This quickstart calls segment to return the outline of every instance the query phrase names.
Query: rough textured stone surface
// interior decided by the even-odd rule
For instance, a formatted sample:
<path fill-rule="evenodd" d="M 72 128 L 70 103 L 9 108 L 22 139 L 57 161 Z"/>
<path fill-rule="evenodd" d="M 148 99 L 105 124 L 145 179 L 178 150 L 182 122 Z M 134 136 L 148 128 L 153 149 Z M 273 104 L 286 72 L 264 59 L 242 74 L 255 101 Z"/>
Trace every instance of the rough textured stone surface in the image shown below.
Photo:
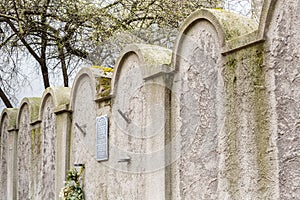
<path fill-rule="evenodd" d="M 277 143 L 279 164 L 279 183 L 280 199 L 300 199 L 300 149 L 299 126 L 300 92 L 300 81 L 299 77 L 300 69 L 300 13 L 299 15 L 300 4 L 299 0 L 293 1 L 289 0 L 287 1 L 278 1 L 273 8 L 269 11 L 272 15 L 270 17 L 270 21 L 267 21 L 269 27 L 266 31 L 266 64 L 268 68 L 270 80 L 272 84 L 273 105 L 273 110 L 276 114 L 273 122 L 275 126 L 273 130 L 277 135 Z"/>
<path fill-rule="evenodd" d="M 79 164 L 85 164 L 84 177 L 83 181 L 84 185 L 85 195 L 85 199 L 89 200 L 103 197 L 103 193 L 101 185 L 103 181 L 104 173 L 100 164 L 96 160 L 96 123 L 97 105 L 95 101 L 96 81 L 95 77 L 89 69 L 89 73 L 85 73 L 86 70 L 80 72 L 75 80 L 74 87 L 72 93 L 77 94 L 72 97 L 72 103 L 73 119 L 72 123 L 71 146 L 71 155 L 70 162 L 71 166 L 76 163 Z M 77 127 L 77 126 L 81 126 L 81 130 Z"/>
<path fill-rule="evenodd" d="M 165 85 L 166 78 L 164 74 L 169 71 L 168 65 L 170 64 L 171 56 L 170 51 L 163 48 L 150 45 L 136 45 L 128 47 L 118 61 L 117 69 L 113 81 L 113 94 L 112 105 L 111 130 L 110 143 L 111 156 L 107 165 L 115 170 L 117 175 L 114 179 L 109 178 L 110 182 L 114 183 L 119 185 L 120 189 L 112 194 L 109 199 L 115 198 L 134 199 L 166 199 L 164 179 L 165 175 L 165 140 L 166 108 L 165 103 L 167 96 Z M 127 157 L 131 158 L 130 162 L 117 162 Z M 115 189 L 110 188 L 112 192 Z"/>
<path fill-rule="evenodd" d="M 119 149 L 113 153 L 110 162 L 112 167 L 116 169 L 116 176 L 110 178 L 112 183 L 118 186 L 119 189 L 109 195 L 109 199 L 114 198 L 120 198 L 121 196 L 125 199 L 131 198 L 136 199 L 145 199 L 145 180 L 143 172 L 146 170 L 144 167 L 141 155 L 146 152 L 146 148 L 145 133 L 143 128 L 145 124 L 145 115 L 143 111 L 146 105 L 144 103 L 145 91 L 142 73 L 138 56 L 133 53 L 126 57 L 118 69 L 117 73 L 119 73 L 118 79 L 114 88 L 114 98 L 112 103 L 113 107 L 112 114 L 112 125 L 111 130 L 113 134 L 110 137 L 110 145 L 111 149 Z M 118 163 L 119 160 L 127 157 L 131 157 L 131 162 Z M 128 123 L 119 112 L 120 111 L 125 114 L 130 121 Z M 113 187 L 109 189 L 113 192 Z"/>
<path fill-rule="evenodd" d="M 41 178 L 40 173 L 41 175 L 42 161 L 41 163 L 42 158 L 42 154 L 41 131 L 41 123 L 35 123 L 37 124 L 31 125 L 32 131 L 31 129 L 32 143 L 32 147 L 31 152 L 32 150 L 32 160 L 31 158 L 32 167 L 31 165 L 32 170 L 31 175 L 32 173 L 31 180 L 32 184 L 31 185 L 31 199 L 34 200 L 39 200 L 40 198 L 39 191 L 40 193 L 41 187 Z"/>
<path fill-rule="evenodd" d="M 8 155 L 9 147 L 9 140 L 8 142 L 9 135 L 8 128 L 9 124 L 8 117 L 9 116 L 5 115 L 1 122 L 1 126 L 0 141 L 1 141 L 0 146 L 0 170 L 1 168 L 0 175 L 0 191 L 1 197 L 3 200 L 7 199 L 7 192 L 8 188 L 7 187 L 8 173 L 8 165 L 7 163 L 9 159 Z"/>
<path fill-rule="evenodd" d="M 86 164 L 82 180 L 86 200 L 101 199 L 191 200 L 208 199 L 236 200 L 243 199 L 300 199 L 299 119 L 300 99 L 300 34 L 300 1 L 286 1 L 266 0 L 259 26 L 252 20 L 218 9 L 196 11 L 182 24 L 172 57 L 170 50 L 150 45 L 130 45 L 121 55 L 117 62 L 111 85 L 109 77 L 95 68 L 82 69 L 75 78 L 71 95 L 69 89 L 50 88 L 45 91 L 41 107 L 38 99 L 25 98 L 21 104 L 16 123 L 6 111 L 2 112 L 0 130 L 1 137 L 0 156 L 0 184 L 1 199 L 56 199 L 67 168 L 71 168 L 73 164 Z M 96 162 L 96 116 L 109 115 L 109 160 Z M 67 105 L 71 96 L 71 106 Z M 173 68 L 169 67 L 172 60 Z"/>
<path fill-rule="evenodd" d="M 29 197 L 30 191 L 30 179 L 31 173 L 30 175 L 31 161 L 31 141 L 30 118 L 30 113 L 28 104 L 23 104 L 23 106 L 20 110 L 18 118 L 19 121 L 18 126 L 19 128 L 17 140 L 17 166 L 16 170 L 17 182 L 17 199 L 19 200 L 23 199 L 25 200 L 30 199 L 30 195 Z"/>
<path fill-rule="evenodd" d="M 41 170 L 41 182 L 38 195 L 40 198 L 53 199 L 55 198 L 55 174 L 56 140 L 56 129 L 55 125 L 56 121 L 56 117 L 54 113 L 54 105 L 53 98 L 49 95 L 43 99 L 43 106 L 41 109 L 42 114 L 41 133 L 41 144 L 42 156 L 41 161 L 42 165 Z"/>
<path fill-rule="evenodd" d="M 63 109 L 55 109 L 56 119 L 56 133 L 60 133 L 56 135 L 56 167 L 56 176 L 55 174 L 56 180 L 55 187 L 56 195 L 56 199 L 58 199 L 61 189 L 64 185 L 65 178 L 70 165 L 69 162 L 70 142 L 71 120 L 71 115 L 68 106 L 63 106 Z"/>
<path fill-rule="evenodd" d="M 225 167 L 223 174 L 228 183 L 226 190 L 229 199 L 239 199 L 243 198 L 248 199 L 276 199 L 276 176 L 274 172 L 276 172 L 276 153 L 275 145 L 272 140 L 272 132 L 270 132 L 270 109 L 267 97 L 266 84 L 265 75 L 266 77 L 266 70 L 263 64 L 263 44 L 258 44 L 253 46 L 234 52 L 226 57 L 225 69 L 224 74 L 225 79 L 226 107 L 226 120 L 225 122 L 226 136 L 224 140 L 225 145 L 224 150 L 225 158 Z"/>
<path fill-rule="evenodd" d="M 1 189 L 1 198 L 4 200 L 11 200 L 16 199 L 16 194 L 14 184 L 14 166 L 15 148 L 16 142 L 15 144 L 16 130 L 16 120 L 18 109 L 14 108 L 7 108 L 3 110 L 1 118 L 0 136 L 1 146 L 0 150 L 1 160 L 0 164 L 1 168 L 0 179 Z"/>
<path fill-rule="evenodd" d="M 220 55 L 218 37 L 214 27 L 207 20 L 202 20 L 197 22 L 187 30 L 176 53 L 178 58 L 177 63 L 178 71 L 174 78 L 174 83 L 172 92 L 177 95 L 172 95 L 174 104 L 178 104 L 173 112 L 177 134 L 180 134 L 181 140 L 181 154 L 178 162 L 179 168 L 180 183 L 179 187 L 180 193 L 180 199 L 214 199 L 217 197 L 218 179 L 218 166 L 219 158 L 217 150 L 218 146 L 218 132 L 222 123 L 218 111 L 218 101 L 220 93 L 219 87 L 222 83 L 219 70 Z"/>
<path fill-rule="evenodd" d="M 21 103 L 21 108 L 18 113 L 16 129 L 18 129 L 17 136 L 18 137 L 12 136 L 13 144 L 12 146 L 15 146 L 16 150 L 17 151 L 12 153 L 13 157 L 13 161 L 12 165 L 14 173 L 12 175 L 13 183 L 16 178 L 16 184 L 17 190 L 16 194 L 13 194 L 14 198 L 23 199 L 31 199 L 35 198 L 35 188 L 36 184 L 35 181 L 39 176 L 39 172 L 35 171 L 36 166 L 35 164 L 38 157 L 36 157 L 35 150 L 39 147 L 34 145 L 35 143 L 35 137 L 34 133 L 37 125 L 32 125 L 38 121 L 38 117 L 40 104 L 40 98 L 24 98 Z"/>

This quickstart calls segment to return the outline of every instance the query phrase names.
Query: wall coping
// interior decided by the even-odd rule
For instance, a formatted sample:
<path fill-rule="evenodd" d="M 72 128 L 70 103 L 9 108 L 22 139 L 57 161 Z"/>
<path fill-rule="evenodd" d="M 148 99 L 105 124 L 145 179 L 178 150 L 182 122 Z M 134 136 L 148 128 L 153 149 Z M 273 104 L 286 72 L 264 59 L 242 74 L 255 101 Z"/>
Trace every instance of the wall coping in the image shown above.
<path fill-rule="evenodd" d="M 17 117 L 19 109 L 17 108 L 7 108 L 3 109 L 3 110 L 1 114 L 1 123 L 2 125 L 3 121 L 6 116 L 8 117 L 8 131 L 12 131 L 17 129 L 16 128 Z"/>
<path fill-rule="evenodd" d="M 116 84 L 119 78 L 119 74 L 121 70 L 121 67 L 125 59 L 129 56 L 133 54 L 137 55 L 139 60 L 142 74 L 144 80 L 151 79 L 160 75 L 168 73 L 171 71 L 171 59 L 172 51 L 166 48 L 154 45 L 142 44 L 131 44 L 126 47 L 121 53 L 117 60 L 115 69 L 112 80 L 112 89 L 111 94 L 113 97 Z"/>
<path fill-rule="evenodd" d="M 17 119 L 17 123 L 16 128 L 19 129 L 20 119 L 21 114 L 25 105 L 28 105 L 30 118 L 30 124 L 34 123 L 39 120 L 39 113 L 41 101 L 41 98 L 37 97 L 33 97 L 27 98 L 28 97 L 24 98 L 23 98 L 20 104 Z"/>

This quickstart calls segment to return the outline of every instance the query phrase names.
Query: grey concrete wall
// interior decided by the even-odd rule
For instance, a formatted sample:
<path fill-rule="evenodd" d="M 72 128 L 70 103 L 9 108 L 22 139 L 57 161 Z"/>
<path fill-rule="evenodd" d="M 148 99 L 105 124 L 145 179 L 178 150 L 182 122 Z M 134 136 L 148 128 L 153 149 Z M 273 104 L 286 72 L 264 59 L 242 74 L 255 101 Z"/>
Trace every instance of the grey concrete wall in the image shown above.
<path fill-rule="evenodd" d="M 14 167 L 13 169 L 14 161 L 15 146 L 16 128 L 16 120 L 18 109 L 14 108 L 13 109 L 9 108 L 10 109 L 4 109 L 1 116 L 2 116 L 1 121 L 1 148 L 0 152 L 1 156 L 1 173 L 0 177 L 1 185 L 1 190 L 2 198 L 12 200 L 16 198 L 15 193 L 14 180 L 13 176 L 14 172 Z"/>
<path fill-rule="evenodd" d="M 8 173 L 8 163 L 9 158 L 8 156 L 9 148 L 8 144 L 10 143 L 8 141 L 9 137 L 8 126 L 9 120 L 7 115 L 4 115 L 1 124 L 1 141 L 0 145 L 1 145 L 0 153 L 1 165 L 0 164 L 1 170 L 0 177 L 0 181 L 1 187 L 0 185 L 1 190 L 0 192 L 2 195 L 4 200 L 8 198 L 7 190 L 9 188 L 7 187 Z"/>
<path fill-rule="evenodd" d="M 61 142 L 66 142 L 66 138 L 69 133 L 69 129 L 62 124 L 68 123 L 68 118 L 61 120 L 65 113 L 69 113 L 69 110 L 64 109 L 69 101 L 70 95 L 70 89 L 66 88 L 50 88 L 45 91 L 43 98 L 24 98 L 20 105 L 20 110 L 4 111 L 2 115 L 4 123 L 7 115 L 9 118 L 8 130 L 9 134 L 9 139 L 6 144 L 9 148 L 7 163 L 7 191 L 7 199 L 42 199 L 48 195 L 47 199 L 58 199 L 58 192 L 64 184 L 65 175 L 68 165 L 66 145 L 61 145 Z M 57 130 L 60 134 L 58 138 L 63 140 L 59 142 L 55 141 Z M 63 155 L 63 159 L 56 164 L 56 157 L 62 158 Z M 13 118 L 10 113 L 15 113 L 18 117 Z M 60 168 L 64 169 L 58 172 Z M 49 185 L 44 188 L 43 185 Z M 58 115 L 58 120 L 55 119 Z M 16 125 L 10 125 L 14 123 Z M 43 102 L 41 106 L 41 101 Z"/>
<path fill-rule="evenodd" d="M 13 178 L 14 170 L 13 166 L 14 164 L 14 158 L 16 147 L 15 139 L 16 135 L 16 116 L 17 118 L 18 109 L 14 108 L 13 109 L 9 108 L 10 109 L 4 109 L 1 116 L 1 151 L 1 167 L 2 171 L 0 179 L 1 181 L 1 194 L 4 196 L 1 198 L 12 200 L 16 198 L 15 193 L 16 195 L 15 187 L 14 176 Z"/>
<path fill-rule="evenodd" d="M 35 153 L 39 147 L 38 145 L 36 146 L 33 145 L 36 139 L 36 131 L 39 127 L 38 124 L 33 126 L 32 124 L 36 124 L 38 120 L 39 107 L 41 98 L 24 98 L 21 103 L 17 118 L 17 125 L 16 150 L 14 160 L 15 164 L 13 165 L 14 171 L 14 176 L 16 180 L 16 199 L 33 199 L 35 196 L 35 191 L 36 181 L 38 178 L 39 171 L 36 171 L 36 167 L 35 163 L 40 163 L 35 159 L 38 158 Z"/>
<path fill-rule="evenodd" d="M 55 125 L 56 117 L 54 113 L 54 103 L 52 97 L 49 95 L 43 98 L 43 104 L 41 108 L 41 121 L 42 119 L 41 128 L 41 148 L 42 154 L 40 162 L 42 163 L 41 166 L 40 182 L 38 196 L 42 198 L 52 199 L 55 195 L 55 172 L 56 150 L 56 129 Z"/>
<path fill-rule="evenodd" d="M 232 52 L 226 56 L 225 71 L 226 114 L 227 118 L 225 122 L 226 136 L 226 142 L 225 155 L 227 158 L 225 161 L 225 168 L 231 172 L 225 175 L 229 182 L 230 192 L 229 194 L 231 199 L 248 198 L 264 199 L 267 198 L 276 199 L 276 176 L 274 172 L 276 172 L 276 152 L 272 138 L 272 131 L 270 131 L 270 105 L 267 95 L 266 84 L 266 70 L 263 63 L 263 44 L 259 43 L 238 51 Z"/>
<path fill-rule="evenodd" d="M 270 89 L 272 102 L 273 124 L 272 128 L 276 137 L 276 141 L 278 160 L 278 171 L 280 199 L 300 199 L 300 155 L 299 122 L 300 94 L 299 90 L 300 82 L 299 76 L 300 64 L 300 16 L 299 12 L 300 6 L 300 0 L 295 1 L 288 1 L 268 2 L 269 9 L 267 9 L 269 18 L 267 18 L 264 32 L 266 40 L 265 47 L 265 62 Z"/>
<path fill-rule="evenodd" d="M 166 88 L 166 74 L 169 70 L 169 66 L 171 61 L 171 51 L 160 47 L 148 45 L 132 45 L 125 49 L 117 62 L 116 69 L 114 74 L 112 86 L 112 102 L 111 131 L 109 147 L 111 157 L 106 165 L 112 169 L 116 176 L 109 176 L 107 185 L 117 185 L 117 188 L 108 188 L 113 193 L 109 194 L 109 199 L 119 198 L 130 199 L 166 199 L 165 182 L 165 145 L 166 141 L 165 136 L 167 120 L 167 114 L 165 102 L 168 98 Z M 130 158 L 130 162 L 119 162 L 125 158 Z"/>
<path fill-rule="evenodd" d="M 32 142 L 32 147 L 31 152 L 32 150 L 31 165 L 31 191 L 31 198 L 29 199 L 36 199 L 36 200 L 40 198 L 39 192 L 40 192 L 41 183 L 41 179 L 40 174 L 41 174 L 42 162 L 41 163 L 42 158 L 42 154 L 41 135 L 41 122 L 40 120 L 36 120 L 35 122 L 31 124 L 32 132 L 31 130 Z"/>
<path fill-rule="evenodd" d="M 58 195 L 60 190 L 64 185 L 63 181 L 65 180 L 66 171 L 69 165 L 68 163 L 69 153 L 67 146 L 70 132 L 70 127 L 69 111 L 68 107 L 70 99 L 70 88 L 60 87 L 55 88 L 47 88 L 44 92 L 41 102 L 39 114 L 39 121 L 41 121 L 39 138 L 40 152 L 38 158 L 37 168 L 39 172 L 39 177 L 36 181 L 40 183 L 37 186 L 36 194 L 34 198 L 39 199 L 47 198 L 50 199 L 58 199 Z"/>
<path fill-rule="evenodd" d="M 218 9 L 196 11 L 183 22 L 173 51 L 152 45 L 131 45 L 124 49 L 116 63 L 114 74 L 96 67 L 82 69 L 77 75 L 71 88 L 48 88 L 41 98 L 24 98 L 18 109 L 2 111 L 0 129 L 1 137 L 0 156 L 1 161 L 0 188 L 3 199 L 57 199 L 68 169 L 72 168 L 74 163 L 85 165 L 82 181 L 86 199 L 147 199 L 151 200 L 210 199 L 299 199 L 300 178 L 299 161 L 299 106 L 300 95 L 299 91 L 300 41 L 300 21 L 299 17 L 300 1 L 285 1 L 265 0 L 259 24 L 250 19 Z M 96 116 L 108 115 L 109 121 L 109 159 L 101 162 L 96 160 Z"/>
<path fill-rule="evenodd" d="M 85 189 L 85 199 L 92 199 L 96 196 L 103 198 L 107 195 L 103 187 L 104 183 L 105 172 L 101 164 L 96 161 L 96 119 L 98 106 L 95 100 L 96 98 L 96 88 L 101 79 L 99 70 L 95 69 L 82 69 L 77 75 L 74 82 L 72 90 L 71 109 L 73 113 L 72 124 L 72 131 L 70 141 L 71 141 L 70 162 L 72 168 L 74 164 L 85 164 L 84 177 L 83 181 Z"/>
<path fill-rule="evenodd" d="M 175 110 L 171 112 L 173 116 L 175 133 L 173 135 L 179 134 L 181 139 L 180 150 L 180 156 L 177 162 L 179 171 L 175 173 L 180 179 L 179 187 L 181 199 L 213 199 L 217 198 L 219 156 L 217 151 L 218 145 L 218 134 L 224 122 L 222 114 L 222 105 L 221 101 L 222 85 L 222 77 L 220 77 L 220 46 L 216 30 L 208 20 L 198 20 L 190 27 L 185 31 L 182 39 L 178 47 L 176 63 L 177 72 L 174 77 L 174 82 L 172 92 L 177 95 L 172 95 Z M 198 188 L 202 188 L 200 194 Z"/>

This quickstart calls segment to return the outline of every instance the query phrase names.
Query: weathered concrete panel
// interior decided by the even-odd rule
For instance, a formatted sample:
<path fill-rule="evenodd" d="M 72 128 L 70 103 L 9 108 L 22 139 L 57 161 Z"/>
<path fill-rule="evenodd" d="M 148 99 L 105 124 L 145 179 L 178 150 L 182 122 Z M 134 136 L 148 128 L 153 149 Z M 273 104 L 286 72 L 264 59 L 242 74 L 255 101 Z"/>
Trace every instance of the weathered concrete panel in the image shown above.
<path fill-rule="evenodd" d="M 1 171 L 0 176 L 1 191 L 0 192 L 2 195 L 2 199 L 7 200 L 5 199 L 12 200 L 16 198 L 16 193 L 14 185 L 14 158 L 15 154 L 16 132 L 16 120 L 18 109 L 14 108 L 10 109 L 4 109 L 1 116 L 0 137 L 1 141 L 0 150 L 1 159 L 0 166 Z"/>
<path fill-rule="evenodd" d="M 276 134 L 276 139 L 278 151 L 279 167 L 279 185 L 280 199 L 300 199 L 300 154 L 299 121 L 300 99 L 300 81 L 299 77 L 300 65 L 300 13 L 299 15 L 300 4 L 299 0 L 294 1 L 290 0 L 286 1 L 267 1 L 265 7 L 266 21 L 262 21 L 263 30 L 266 37 L 266 63 L 270 85 L 272 98 L 273 124 L 273 130 Z"/>
<path fill-rule="evenodd" d="M 47 88 L 44 92 L 42 99 L 41 107 L 39 115 L 39 118 L 41 122 L 40 135 L 40 141 L 38 145 L 40 150 L 40 158 L 39 163 L 37 163 L 40 174 L 37 187 L 37 195 L 34 197 L 37 199 L 58 199 L 59 192 L 63 184 L 64 179 L 68 164 L 67 165 L 68 154 L 68 148 L 66 148 L 68 135 L 69 135 L 68 118 L 68 106 L 70 97 L 70 93 L 71 89 L 64 87 L 57 87 L 55 88 Z M 61 119 L 66 111 L 66 117 L 63 122 Z"/>
<path fill-rule="evenodd" d="M 7 115 L 2 118 L 1 125 L 0 129 L 1 129 L 0 137 L 1 141 L 0 146 L 1 147 L 0 152 L 0 161 L 1 159 L 0 166 L 1 170 L 0 175 L 0 193 L 2 197 L 2 199 L 6 199 L 8 198 L 7 189 L 8 191 L 7 182 L 8 178 L 8 163 L 7 163 L 9 158 L 8 156 L 9 146 L 8 137 L 9 139 L 9 134 L 8 130 L 9 122 L 8 116 Z"/>
<path fill-rule="evenodd" d="M 54 113 L 54 105 L 53 98 L 49 95 L 43 98 L 43 103 L 41 109 L 42 114 L 41 121 L 42 119 L 41 128 L 41 147 L 42 153 L 41 164 L 41 172 L 39 194 L 39 198 L 54 199 L 55 195 L 55 170 L 56 148 L 56 126 L 55 128 L 56 117 Z"/>
<path fill-rule="evenodd" d="M 107 193 L 105 184 L 106 174 L 105 167 L 100 163 L 96 161 L 96 120 L 97 114 L 108 114 L 109 110 L 104 111 L 98 108 L 96 101 L 95 101 L 97 97 L 101 96 L 101 77 L 106 78 L 101 70 L 93 68 L 84 68 L 76 76 L 73 86 L 71 100 L 71 109 L 73 113 L 71 143 L 70 165 L 77 164 L 85 164 L 84 177 L 84 183 L 85 199 L 89 200 L 94 199 L 107 199 Z"/>
<path fill-rule="evenodd" d="M 130 198 L 137 199 L 145 199 L 145 178 L 143 172 L 143 167 L 138 165 L 146 161 L 142 161 L 140 155 L 146 152 L 146 142 L 143 138 L 143 134 L 145 134 L 142 129 L 144 115 L 142 116 L 142 111 L 145 107 L 143 101 L 145 90 L 143 86 L 144 82 L 143 81 L 139 58 L 136 54 L 132 53 L 125 57 L 123 61 L 117 69 L 116 73 L 118 73 L 118 80 L 114 88 L 114 98 L 112 104 L 112 124 L 111 129 L 113 134 L 110 135 L 110 147 L 114 147 L 111 149 L 118 149 L 118 151 L 114 151 L 110 159 L 111 166 L 117 170 L 116 177 L 109 177 L 111 183 L 118 184 L 120 190 L 113 192 L 113 188 L 109 188 L 113 193 L 109 195 L 109 199 L 121 196 L 126 199 Z M 119 163 L 117 161 L 128 157 L 132 159 L 129 163 L 127 162 Z M 134 153 L 138 157 L 131 158 Z M 126 117 L 129 121 L 126 121 Z"/>
<path fill-rule="evenodd" d="M 32 147 L 31 148 L 32 153 L 31 166 L 31 172 L 32 176 L 30 178 L 32 184 L 31 185 L 31 199 L 33 200 L 37 200 L 40 198 L 39 194 L 38 196 L 41 185 L 41 177 L 40 177 L 42 165 L 41 161 L 42 157 L 42 153 L 41 136 L 41 123 L 39 120 L 32 124 L 31 125 Z"/>
<path fill-rule="evenodd" d="M 173 111 L 176 129 L 181 138 L 181 156 L 178 163 L 180 170 L 179 174 L 180 178 L 180 195 L 181 199 L 213 199 L 217 198 L 219 156 L 217 151 L 218 145 L 218 134 L 222 121 L 219 117 L 221 112 L 218 107 L 220 103 L 220 91 L 219 86 L 223 84 L 220 75 L 220 46 L 217 33 L 212 24 L 206 20 L 200 20 L 196 22 L 186 31 L 176 54 L 178 58 L 176 61 L 178 71 L 174 78 L 174 83 L 172 91 L 173 103 L 177 105 L 174 111 Z"/>
<path fill-rule="evenodd" d="M 226 145 L 223 153 L 225 154 L 225 176 L 228 181 L 227 191 L 230 199 L 239 199 L 243 198 L 248 199 L 277 199 L 276 189 L 277 185 L 276 170 L 276 150 L 270 129 L 270 116 L 271 118 L 269 99 L 267 95 L 266 69 L 263 63 L 264 54 L 263 44 L 259 43 L 234 52 L 226 56 L 224 71 L 226 98 L 226 119 L 225 123 L 226 135 L 225 139 Z"/>
<path fill-rule="evenodd" d="M 174 184 L 173 189 L 173 199 L 230 199 L 235 197 L 230 194 L 231 190 L 235 190 L 230 186 L 234 181 L 227 178 L 230 177 L 235 177 L 228 174 L 234 171 L 234 166 L 227 163 L 228 157 L 227 151 L 230 144 L 226 138 L 231 136 L 231 132 L 226 129 L 225 121 L 230 118 L 231 113 L 226 111 L 226 106 L 236 96 L 232 95 L 226 99 L 227 92 L 224 86 L 224 72 L 227 67 L 223 65 L 224 57 L 220 54 L 229 49 L 237 48 L 248 40 L 235 42 L 234 40 L 252 32 L 259 26 L 253 21 L 244 17 L 220 10 L 201 10 L 193 13 L 183 24 L 175 47 L 174 57 L 175 73 L 172 90 L 172 121 L 171 126 L 173 137 L 180 135 L 180 143 L 174 149 L 174 155 L 179 158 L 173 167 Z M 232 193 L 237 193 L 244 189 L 244 185 Z M 235 129 L 239 129 L 238 124 L 234 124 Z M 227 41 L 234 41 L 229 45 Z"/>
<path fill-rule="evenodd" d="M 17 199 L 29 199 L 29 188 L 30 184 L 29 182 L 30 172 L 30 168 L 31 148 L 30 150 L 31 145 L 31 141 L 29 123 L 30 125 L 29 116 L 29 112 L 28 105 L 24 105 L 21 109 L 19 120 L 20 120 L 19 127 L 17 142 L 17 181 L 17 189 L 18 187 Z"/>
<path fill-rule="evenodd" d="M 165 161 L 166 129 L 166 99 L 169 99 L 166 86 L 166 80 L 165 73 L 171 70 L 169 68 L 171 57 L 171 52 L 167 49 L 155 46 L 147 45 L 131 45 L 124 50 L 117 63 L 116 70 L 113 81 L 112 119 L 110 141 L 110 146 L 111 156 L 107 165 L 115 170 L 116 177 L 109 177 L 110 184 L 117 185 L 121 188 L 114 192 L 114 188 L 110 188 L 111 193 L 109 199 L 117 198 L 121 196 L 125 199 L 166 199 L 165 184 L 165 169 L 166 165 Z M 127 162 L 121 162 L 127 158 L 131 160 Z"/>
<path fill-rule="evenodd" d="M 18 132 L 17 136 L 16 157 L 16 173 L 17 199 L 32 199 L 34 196 L 34 177 L 38 176 L 31 170 L 34 170 L 34 166 L 32 162 L 33 160 L 33 143 L 34 145 L 33 138 L 33 129 L 31 124 L 37 121 L 38 117 L 40 102 L 40 98 L 24 98 L 21 103 L 17 119 L 17 126 Z"/>

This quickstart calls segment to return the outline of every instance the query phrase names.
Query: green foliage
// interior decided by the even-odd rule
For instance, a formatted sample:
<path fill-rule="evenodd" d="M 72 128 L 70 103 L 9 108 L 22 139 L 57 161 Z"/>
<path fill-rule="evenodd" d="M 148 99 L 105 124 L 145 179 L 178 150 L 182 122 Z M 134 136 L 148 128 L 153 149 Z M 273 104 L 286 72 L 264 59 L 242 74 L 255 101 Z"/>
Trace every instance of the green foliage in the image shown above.
<path fill-rule="evenodd" d="M 68 171 L 67 175 L 67 179 L 65 185 L 62 189 L 60 193 L 60 198 L 63 200 L 83 200 L 84 198 L 84 194 L 83 189 L 80 182 L 81 172 L 82 174 L 83 168 L 79 173 L 76 169 L 72 169 Z"/>

